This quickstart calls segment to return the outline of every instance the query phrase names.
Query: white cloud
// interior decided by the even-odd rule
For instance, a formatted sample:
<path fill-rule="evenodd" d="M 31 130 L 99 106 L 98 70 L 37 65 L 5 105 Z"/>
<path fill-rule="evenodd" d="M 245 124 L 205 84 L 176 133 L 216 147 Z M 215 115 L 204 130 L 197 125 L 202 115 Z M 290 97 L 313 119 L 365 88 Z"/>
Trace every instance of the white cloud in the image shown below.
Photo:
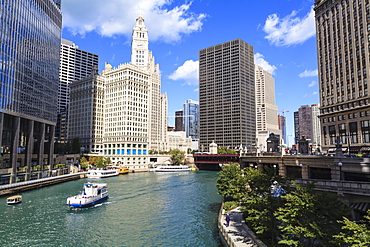
<path fill-rule="evenodd" d="M 271 65 L 265 60 L 263 55 L 259 53 L 255 53 L 257 54 L 254 54 L 254 63 L 257 65 L 261 66 L 263 69 L 272 74 L 274 74 L 277 67 L 273 65 Z"/>
<path fill-rule="evenodd" d="M 308 87 L 312 87 L 318 84 L 317 83 L 316 81 L 312 81 L 308 86 Z"/>
<path fill-rule="evenodd" d="M 272 14 L 268 16 L 265 22 L 263 29 L 268 35 L 264 37 L 272 44 L 279 46 L 288 46 L 296 44 L 300 44 L 304 42 L 315 35 L 315 16 L 313 8 L 311 8 L 310 12 L 303 18 L 296 17 L 298 11 L 294 11 L 289 15 L 281 19 L 279 18 L 277 14 Z"/>
<path fill-rule="evenodd" d="M 304 77 L 311 77 L 316 76 L 318 75 L 318 71 L 317 69 L 315 70 L 306 70 L 303 72 L 299 74 L 299 77 L 303 78 Z"/>
<path fill-rule="evenodd" d="M 62 0 L 63 22 L 63 26 L 74 34 L 84 35 L 89 32 L 95 31 L 101 35 L 110 37 L 117 35 L 122 35 L 131 36 L 132 28 L 139 13 L 145 18 L 145 23 L 149 30 L 149 36 L 150 40 L 161 40 L 168 43 L 179 41 L 183 35 L 190 34 L 201 30 L 206 15 L 202 13 L 196 14 L 190 11 L 191 2 L 172 7 L 172 0 L 111 0 L 107 1 L 95 0 Z"/>
<path fill-rule="evenodd" d="M 312 95 L 317 95 L 319 93 L 316 91 L 312 93 L 314 94 Z"/>
<path fill-rule="evenodd" d="M 185 81 L 185 84 L 190 85 L 198 85 L 199 77 L 199 61 L 188 60 L 184 62 L 184 64 L 177 68 L 169 77 L 169 79 L 174 80 L 181 80 Z"/>

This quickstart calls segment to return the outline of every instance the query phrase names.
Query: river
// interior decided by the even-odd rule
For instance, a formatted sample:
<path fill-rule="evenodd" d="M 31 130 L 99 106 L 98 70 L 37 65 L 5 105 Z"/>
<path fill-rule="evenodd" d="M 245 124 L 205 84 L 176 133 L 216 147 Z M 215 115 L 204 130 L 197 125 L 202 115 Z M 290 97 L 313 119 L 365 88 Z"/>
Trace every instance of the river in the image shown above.
<path fill-rule="evenodd" d="M 102 179 L 81 179 L 22 193 L 23 203 L 13 206 L 7 206 L 5 201 L 6 197 L 0 197 L 0 246 L 49 246 L 145 246 L 176 246 L 221 247 L 217 226 L 217 217 L 223 197 L 217 195 L 216 182 L 218 172 L 198 171 L 196 172 L 164 173 L 147 172 L 143 173 L 135 173 Z M 67 197 L 80 193 L 83 183 L 89 181 L 107 183 L 110 196 L 108 200 L 99 205 L 87 209 L 75 210 L 70 209 L 65 205 Z"/>

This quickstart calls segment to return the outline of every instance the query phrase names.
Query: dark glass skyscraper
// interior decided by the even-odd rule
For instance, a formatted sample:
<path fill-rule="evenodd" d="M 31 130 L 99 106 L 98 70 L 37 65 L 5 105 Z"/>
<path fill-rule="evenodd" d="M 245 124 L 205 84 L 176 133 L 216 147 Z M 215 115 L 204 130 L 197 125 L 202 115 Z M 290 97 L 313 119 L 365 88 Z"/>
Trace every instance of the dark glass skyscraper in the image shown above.
<path fill-rule="evenodd" d="M 50 168 L 52 162 L 53 144 L 53 137 L 57 114 L 57 96 L 59 80 L 59 57 L 62 22 L 62 15 L 59 7 L 60 1 L 46 0 L 8 0 L 0 2 L 0 132 L 1 148 L 0 169 L 11 168 L 10 173 L 6 173 L 0 177 L 0 183 L 14 182 L 18 180 L 29 179 L 39 175 L 45 166 Z M 38 174 L 32 174 L 30 166 L 38 166 Z M 17 174 L 19 170 L 23 170 L 23 174 Z M 32 158 L 32 154 L 36 154 L 37 158 Z M 25 154 L 21 157 L 20 153 Z"/>
<path fill-rule="evenodd" d="M 219 146 L 224 146 L 232 148 L 247 147 L 255 144 L 256 132 L 255 88 L 254 59 L 254 48 L 242 40 L 238 39 L 204 49 L 199 51 L 199 98 L 200 120 L 200 150 L 207 151 L 213 140 Z"/>

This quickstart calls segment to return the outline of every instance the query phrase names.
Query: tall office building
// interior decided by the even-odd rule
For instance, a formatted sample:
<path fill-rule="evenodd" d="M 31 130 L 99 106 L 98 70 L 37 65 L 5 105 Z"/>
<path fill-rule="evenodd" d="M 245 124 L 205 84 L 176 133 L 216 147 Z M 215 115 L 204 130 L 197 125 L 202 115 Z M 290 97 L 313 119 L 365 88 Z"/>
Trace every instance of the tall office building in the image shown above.
<path fill-rule="evenodd" d="M 98 55 L 88 52 L 79 49 L 77 45 L 70 41 L 62 39 L 61 45 L 60 56 L 59 82 L 58 99 L 58 119 L 55 132 L 55 137 L 57 141 L 61 143 L 65 143 L 68 139 L 68 127 L 67 129 L 68 121 L 69 97 L 70 97 L 69 84 L 74 81 L 77 81 L 81 79 L 89 76 L 96 73 L 98 66 Z"/>
<path fill-rule="evenodd" d="M 340 136 L 340 141 L 344 144 L 343 147 L 350 146 L 352 153 L 359 153 L 370 152 L 368 146 L 370 142 L 370 99 L 367 78 L 370 72 L 370 59 L 369 52 L 370 42 L 368 38 L 370 34 L 369 27 L 370 22 L 369 18 L 369 0 L 316 0 L 315 4 L 316 32 L 319 74 L 320 104 L 320 118 L 322 126 L 322 146 L 324 151 L 330 147 L 335 148 L 336 136 Z"/>
<path fill-rule="evenodd" d="M 272 133 L 279 138 L 281 137 L 281 130 L 279 129 L 278 116 L 278 108 L 275 104 L 275 82 L 272 74 L 266 71 L 260 66 L 256 65 L 255 68 L 255 80 L 256 114 L 257 145 L 259 147 L 266 147 L 267 140 Z M 265 149 L 260 151 L 266 151 Z"/>
<path fill-rule="evenodd" d="M 285 144 L 289 144 L 288 141 L 286 133 L 286 117 L 282 115 L 278 115 L 279 130 L 281 131 L 281 137 L 283 140 Z"/>
<path fill-rule="evenodd" d="M 71 141 L 75 138 L 80 138 L 80 143 L 81 151 L 90 153 L 103 154 L 103 139 L 104 117 L 104 76 L 94 73 L 89 76 L 77 81 L 71 82 L 69 85 L 70 97 L 69 95 L 70 101 L 68 113 L 69 117 L 68 128 L 68 137 Z"/>
<path fill-rule="evenodd" d="M 232 148 L 240 147 L 244 147 L 255 144 L 256 132 L 255 90 L 254 61 L 254 48 L 250 45 L 240 39 L 238 39 L 204 49 L 199 51 L 199 99 L 200 121 L 200 133 L 199 148 L 204 151 L 208 150 L 210 143 L 215 142 L 220 146 L 224 146 Z"/>
<path fill-rule="evenodd" d="M 296 141 L 297 141 L 303 138 L 308 139 L 310 143 L 311 142 L 313 134 L 311 133 L 313 132 L 312 127 L 312 110 L 310 106 L 308 105 L 304 105 L 299 108 L 297 112 L 295 112 L 295 117 L 297 116 L 297 119 L 295 118 L 295 125 L 296 135 L 295 137 Z"/>
<path fill-rule="evenodd" d="M 312 106 L 311 104 L 312 123 L 312 140 L 311 140 L 314 150 L 320 149 L 321 152 L 321 132 L 320 115 L 320 108 L 319 104 L 313 104 Z"/>
<path fill-rule="evenodd" d="M 189 99 L 185 101 L 183 108 L 184 116 L 183 115 L 184 130 L 186 134 L 186 138 L 192 137 L 192 140 L 198 140 L 199 138 L 199 103 L 200 102 Z"/>
<path fill-rule="evenodd" d="M 177 110 L 179 111 L 175 111 L 175 131 L 184 131 L 184 121 L 183 123 L 184 111 L 182 110 Z"/>
<path fill-rule="evenodd" d="M 0 35 L 1 39 L 0 54 L 0 81 L 2 89 L 0 95 L 0 138 L 1 144 L 0 169 L 7 169 L 0 172 L 0 184 L 33 179 L 47 174 L 46 170 L 50 170 L 53 163 L 54 134 L 57 115 L 57 100 L 60 40 L 62 24 L 62 14 L 60 9 L 53 0 L 26 0 L 22 1 L 0 1 Z"/>

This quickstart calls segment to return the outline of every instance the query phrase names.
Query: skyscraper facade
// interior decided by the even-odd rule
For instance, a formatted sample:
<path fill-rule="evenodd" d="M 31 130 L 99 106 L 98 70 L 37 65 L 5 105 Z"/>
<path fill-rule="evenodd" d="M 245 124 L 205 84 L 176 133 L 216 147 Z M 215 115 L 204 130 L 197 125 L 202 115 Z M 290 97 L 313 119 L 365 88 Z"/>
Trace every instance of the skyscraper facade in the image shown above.
<path fill-rule="evenodd" d="M 186 138 L 192 137 L 192 140 L 198 140 L 199 138 L 199 103 L 200 102 L 189 99 L 185 101 L 183 108 L 184 116 L 183 115 L 184 130 L 186 134 Z"/>
<path fill-rule="evenodd" d="M 313 104 L 312 106 L 311 104 L 312 122 L 312 141 L 311 139 L 313 150 L 318 150 L 318 148 L 321 152 L 321 131 L 320 114 L 320 105 L 318 104 Z"/>
<path fill-rule="evenodd" d="M 143 17 L 139 16 L 133 29 L 132 40 L 131 63 L 120 64 L 116 69 L 107 63 L 101 74 L 82 79 L 71 84 L 71 112 L 69 121 L 71 129 L 71 137 L 82 136 L 81 141 L 88 152 L 98 153 L 110 158 L 112 164 L 125 165 L 132 169 L 148 167 L 148 156 L 149 150 L 164 150 L 166 146 L 167 114 L 167 94 L 160 94 L 161 82 L 158 65 L 154 64 L 154 58 L 148 48 L 148 32 L 145 26 Z M 91 121 L 92 127 L 88 128 L 84 123 Z M 83 112 L 82 116 L 80 116 L 77 112 Z"/>
<path fill-rule="evenodd" d="M 313 134 L 312 133 L 312 110 L 310 106 L 308 105 L 302 105 L 298 110 L 296 115 L 295 113 L 295 117 L 297 114 L 297 118 L 295 124 L 299 123 L 298 124 L 295 128 L 297 130 L 295 138 L 297 141 L 303 138 L 311 140 L 309 141 L 311 142 Z"/>
<path fill-rule="evenodd" d="M 255 68 L 255 72 L 256 112 L 256 119 L 257 141 L 257 147 L 266 147 L 266 142 L 270 135 L 273 134 L 280 139 L 281 135 L 281 130 L 279 129 L 278 116 L 278 108 L 275 104 L 275 82 L 272 74 L 266 71 L 260 66 L 256 65 Z M 266 151 L 265 149 L 260 151 Z"/>
<path fill-rule="evenodd" d="M 369 17 L 369 0 L 316 0 L 315 4 L 316 32 L 319 74 L 320 104 L 320 113 L 322 140 L 322 146 L 324 151 L 331 147 L 335 147 L 337 136 L 339 136 L 343 146 L 351 146 L 351 153 L 359 153 L 370 152 L 368 146 L 370 142 L 370 98 L 367 78 L 369 74 L 370 68 L 369 52 L 370 42 L 368 38 L 370 34 L 368 26 L 370 24 Z"/>
<path fill-rule="evenodd" d="M 224 146 L 232 148 L 243 146 L 244 147 L 255 144 L 256 132 L 255 90 L 254 61 L 254 48 L 250 45 L 240 39 L 238 39 L 204 49 L 199 51 L 199 105 L 200 119 L 199 146 L 200 150 L 208 150 L 209 144 L 214 141 L 219 146 Z"/>
<path fill-rule="evenodd" d="M 256 105 L 256 123 L 257 123 L 256 127 L 257 131 L 267 131 L 272 132 L 276 131 L 275 134 L 279 134 L 278 125 L 278 108 L 275 103 L 275 86 L 274 79 L 272 76 L 272 74 L 266 71 L 260 66 L 256 65 L 255 68 L 255 75 Z"/>
<path fill-rule="evenodd" d="M 69 84 L 73 82 L 97 73 L 98 65 L 98 55 L 88 52 L 79 49 L 77 45 L 70 41 L 62 39 L 61 45 L 60 58 L 59 80 L 58 101 L 58 119 L 56 127 L 55 136 L 58 142 L 65 143 L 68 139 L 68 130 L 67 126 L 68 122 L 69 96 L 70 98 Z"/>
<path fill-rule="evenodd" d="M 289 144 L 288 141 L 286 131 L 286 117 L 283 115 L 278 115 L 279 130 L 281 131 L 281 137 L 283 140 L 285 144 Z"/>
<path fill-rule="evenodd" d="M 10 169 L 10 173 L 6 172 L 0 176 L 0 183 L 6 183 L 32 179 L 39 177 L 42 170 L 51 170 L 55 127 L 57 115 L 57 99 L 60 41 L 62 22 L 62 14 L 60 9 L 53 0 L 27 0 L 23 1 L 0 1 L 0 38 L 1 42 L 0 51 L 0 81 L 2 89 L 0 95 L 0 138 L 1 144 L 0 169 Z M 38 171 L 30 169 L 38 165 Z M 23 173 L 18 173 L 19 169 Z"/>
<path fill-rule="evenodd" d="M 103 155 L 103 139 L 104 117 L 104 77 L 96 73 L 77 81 L 71 82 L 69 85 L 70 96 L 69 97 L 70 101 L 68 113 L 68 139 L 71 140 L 78 137 L 80 141 L 81 152 L 93 153 Z"/>
<path fill-rule="evenodd" d="M 182 110 L 177 110 L 179 111 L 175 111 L 175 131 L 184 131 L 184 120 L 183 122 L 184 115 L 184 111 Z"/>

